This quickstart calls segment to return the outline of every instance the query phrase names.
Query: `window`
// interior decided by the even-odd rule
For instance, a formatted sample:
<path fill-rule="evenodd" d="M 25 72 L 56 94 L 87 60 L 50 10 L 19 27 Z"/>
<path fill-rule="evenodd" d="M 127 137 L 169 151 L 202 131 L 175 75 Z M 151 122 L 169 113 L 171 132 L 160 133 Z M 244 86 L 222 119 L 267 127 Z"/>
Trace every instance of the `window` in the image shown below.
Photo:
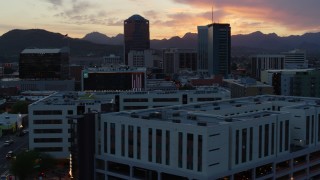
<path fill-rule="evenodd" d="M 123 123 L 121 126 L 121 156 L 125 156 L 125 126 Z"/>
<path fill-rule="evenodd" d="M 62 111 L 60 110 L 35 110 L 34 112 L 33 110 L 33 115 L 62 115 Z"/>
<path fill-rule="evenodd" d="M 179 98 L 155 98 L 154 97 L 153 102 L 178 102 L 179 100 Z"/>
<path fill-rule="evenodd" d="M 62 138 L 35 138 L 34 141 L 36 143 L 53 143 L 62 142 Z"/>
<path fill-rule="evenodd" d="M 193 134 L 188 133 L 187 136 L 187 169 L 191 169 L 192 171 L 193 167 Z"/>
<path fill-rule="evenodd" d="M 202 156 L 203 142 L 202 135 L 198 135 L 198 171 L 201 172 L 202 170 Z"/>
<path fill-rule="evenodd" d="M 280 125 L 280 137 L 279 141 L 280 140 L 279 144 L 280 150 L 279 148 L 279 152 L 282 152 L 283 143 L 282 145 L 283 141 L 283 123 L 281 120 Z"/>
<path fill-rule="evenodd" d="M 35 147 L 34 150 L 41 152 L 60 152 L 64 149 L 61 147 Z"/>
<path fill-rule="evenodd" d="M 160 163 L 161 165 L 162 161 L 162 130 L 160 129 L 156 129 L 156 163 Z"/>
<path fill-rule="evenodd" d="M 115 154 L 116 150 L 116 146 L 115 142 L 116 144 L 116 138 L 115 140 L 116 136 L 115 137 L 116 133 L 115 123 L 110 123 L 110 145 L 111 145 L 110 149 L 111 147 L 110 152 L 111 154 Z"/>
<path fill-rule="evenodd" d="M 259 129 L 259 158 L 263 157 L 262 156 L 262 127 L 260 124 Z"/>
<path fill-rule="evenodd" d="M 252 160 L 253 146 L 253 127 L 250 127 L 250 141 L 249 156 L 249 160 L 251 161 Z"/>
<path fill-rule="evenodd" d="M 166 133 L 166 165 L 170 165 L 170 131 L 167 130 Z"/>
<path fill-rule="evenodd" d="M 67 114 L 68 112 L 68 115 L 73 115 L 73 110 L 68 110 Z"/>
<path fill-rule="evenodd" d="M 271 140 L 271 155 L 274 155 L 275 141 L 275 123 L 272 123 L 272 128 L 271 137 L 272 135 Z"/>
<path fill-rule="evenodd" d="M 108 128 L 107 130 L 108 126 L 107 122 L 104 122 L 104 152 L 107 153 L 108 151 L 108 145 L 107 147 L 108 143 Z"/>
<path fill-rule="evenodd" d="M 62 133 L 62 129 L 34 129 L 34 133 L 37 134 L 51 134 Z"/>
<path fill-rule="evenodd" d="M 141 127 L 137 127 L 137 159 L 141 159 Z"/>
<path fill-rule="evenodd" d="M 178 167 L 181 168 L 182 168 L 183 160 L 182 161 L 183 151 L 183 136 L 182 132 L 179 132 L 178 135 Z"/>
<path fill-rule="evenodd" d="M 246 157 L 247 153 L 247 129 L 245 128 L 246 129 L 242 129 L 242 163 L 243 163 L 247 161 L 247 155 Z"/>
<path fill-rule="evenodd" d="M 269 152 L 269 124 L 265 124 L 265 130 L 264 145 L 264 157 L 268 156 Z"/>
<path fill-rule="evenodd" d="M 239 162 L 239 130 L 236 130 L 236 138 L 235 136 L 236 140 L 236 142 L 235 149 L 236 147 L 235 152 L 235 164 L 238 164 Z"/>
<path fill-rule="evenodd" d="M 33 124 L 62 124 L 62 120 L 56 119 L 47 119 L 45 120 L 35 120 L 34 119 Z"/>
<path fill-rule="evenodd" d="M 288 151 L 289 149 L 289 120 L 286 120 L 285 123 L 285 151 Z"/>
<path fill-rule="evenodd" d="M 134 139 L 133 135 L 134 131 L 133 133 L 133 127 L 134 126 L 130 125 L 128 127 L 128 156 L 129 158 L 133 158 L 134 151 L 134 147 L 133 147 L 134 145 L 134 141 L 133 143 Z"/>
<path fill-rule="evenodd" d="M 148 135 L 148 158 L 149 162 L 152 162 L 152 128 L 149 128 Z"/>

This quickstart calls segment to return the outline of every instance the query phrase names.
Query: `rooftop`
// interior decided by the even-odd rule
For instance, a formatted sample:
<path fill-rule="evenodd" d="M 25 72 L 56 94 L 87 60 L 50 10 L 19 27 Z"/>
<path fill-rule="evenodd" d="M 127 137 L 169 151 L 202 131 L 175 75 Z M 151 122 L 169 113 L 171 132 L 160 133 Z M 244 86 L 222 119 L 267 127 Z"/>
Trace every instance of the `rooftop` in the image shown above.
<path fill-rule="evenodd" d="M 289 114 L 285 111 L 272 110 L 274 106 L 281 106 L 285 108 L 302 109 L 317 107 L 320 105 L 320 98 L 308 98 L 284 96 L 262 95 L 264 96 L 247 97 L 228 100 L 224 100 L 212 102 L 190 104 L 186 105 L 178 105 L 174 106 L 143 110 L 140 110 L 128 112 L 113 113 L 112 115 L 119 116 L 124 116 L 144 120 L 151 120 L 174 123 L 189 124 L 200 126 L 210 126 L 228 124 L 244 121 L 261 120 L 261 118 L 266 117 L 276 116 L 280 114 Z"/>
<path fill-rule="evenodd" d="M 63 49 L 56 49 L 58 48 L 52 49 L 41 49 L 35 48 L 33 49 L 25 49 L 20 53 L 23 54 L 46 54 L 46 53 L 51 54 L 65 52 L 67 51 Z"/>

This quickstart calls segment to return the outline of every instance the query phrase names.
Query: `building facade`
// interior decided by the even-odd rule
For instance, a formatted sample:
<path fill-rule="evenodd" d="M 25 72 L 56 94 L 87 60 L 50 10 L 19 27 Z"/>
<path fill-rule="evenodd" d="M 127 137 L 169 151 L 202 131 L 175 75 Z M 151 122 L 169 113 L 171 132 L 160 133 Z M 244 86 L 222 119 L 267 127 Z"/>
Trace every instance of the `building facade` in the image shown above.
<path fill-rule="evenodd" d="M 197 71 L 200 73 L 207 73 L 208 71 L 208 26 L 198 26 L 198 55 L 197 53 L 198 60 Z"/>
<path fill-rule="evenodd" d="M 136 14 L 130 17 L 124 21 L 124 38 L 125 64 L 128 65 L 128 54 L 131 50 L 142 51 L 148 49 L 150 49 L 150 40 L 149 25 L 149 21 L 141 16 Z"/>
<path fill-rule="evenodd" d="M 109 90 L 112 91 L 117 90 L 122 91 L 129 90 L 129 91 L 133 90 L 140 91 L 145 89 L 146 85 L 146 68 L 136 68 L 125 66 L 120 67 L 110 68 L 105 67 L 101 68 L 87 68 L 82 71 L 82 91 L 105 91 Z"/>
<path fill-rule="evenodd" d="M 66 49 L 25 49 L 20 53 L 19 66 L 19 79 L 55 79 L 64 80 L 69 78 L 69 51 Z"/>
<path fill-rule="evenodd" d="M 171 74 L 178 73 L 183 70 L 192 71 L 194 72 L 197 71 L 197 54 L 195 50 L 191 49 L 182 49 L 173 48 L 169 49 L 165 49 L 163 52 L 163 65 L 164 73 L 167 74 Z"/>
<path fill-rule="evenodd" d="M 256 96 L 216 102 L 203 103 L 128 112 L 101 114 L 100 124 L 101 130 L 97 131 L 96 148 L 95 179 L 99 180 L 112 179 L 191 179 L 229 179 L 233 180 L 244 179 L 274 179 L 278 180 L 297 179 L 320 179 L 320 135 L 320 117 L 319 98 L 303 98 L 279 96 Z"/>
<path fill-rule="evenodd" d="M 135 51 L 133 50 L 129 52 L 128 57 L 128 66 L 133 67 L 143 67 L 150 68 L 154 67 L 154 63 L 155 57 L 154 59 L 155 54 L 155 50 L 151 50 L 149 49 L 147 50 L 139 51 Z"/>
<path fill-rule="evenodd" d="M 209 74 L 214 75 L 221 75 L 225 76 L 229 74 L 230 74 L 231 62 L 231 29 L 230 24 L 224 24 L 214 23 L 209 25 L 208 26 L 208 70 Z"/>
<path fill-rule="evenodd" d="M 320 97 L 319 84 L 319 70 L 311 69 L 285 69 L 281 70 L 270 70 L 262 71 L 261 76 L 261 82 L 274 86 L 274 94 L 278 95 L 295 96 L 318 97 Z"/>
<path fill-rule="evenodd" d="M 121 61 L 121 57 L 119 56 L 113 55 L 115 54 L 111 54 L 108 56 L 104 56 L 103 59 L 103 65 L 105 66 L 118 65 L 124 63 Z"/>
<path fill-rule="evenodd" d="M 261 76 L 261 71 L 265 70 L 280 69 L 284 69 L 284 65 L 285 57 L 284 55 L 257 55 L 251 57 L 251 73 L 252 77 L 256 78 L 256 79 L 260 80 Z"/>
<path fill-rule="evenodd" d="M 29 117 L 29 129 L 30 133 L 29 138 L 29 149 L 33 149 L 48 153 L 54 156 L 54 157 L 64 159 L 69 157 L 71 144 L 71 135 L 72 119 L 77 116 L 92 112 L 128 111 L 131 110 L 147 109 L 159 107 L 163 107 L 173 105 L 189 104 L 198 102 L 213 101 L 221 100 L 230 98 L 230 92 L 221 88 L 211 88 L 206 90 L 180 91 L 154 91 L 136 92 L 132 91 L 116 92 L 117 91 L 85 93 L 87 92 L 74 92 L 58 93 L 52 94 L 29 105 L 28 111 Z"/>
<path fill-rule="evenodd" d="M 308 62 L 306 56 L 306 51 L 304 50 L 296 49 L 291 51 L 282 53 L 285 57 L 285 68 L 288 69 L 303 69 L 308 68 Z"/>
<path fill-rule="evenodd" d="M 272 95 L 274 91 L 273 88 L 273 86 L 265 84 L 262 83 L 252 78 L 241 78 L 241 79 L 234 80 L 236 79 L 224 79 L 223 81 L 226 83 L 230 90 L 231 94 L 231 98 L 235 98 L 252 96 L 263 95 Z"/>

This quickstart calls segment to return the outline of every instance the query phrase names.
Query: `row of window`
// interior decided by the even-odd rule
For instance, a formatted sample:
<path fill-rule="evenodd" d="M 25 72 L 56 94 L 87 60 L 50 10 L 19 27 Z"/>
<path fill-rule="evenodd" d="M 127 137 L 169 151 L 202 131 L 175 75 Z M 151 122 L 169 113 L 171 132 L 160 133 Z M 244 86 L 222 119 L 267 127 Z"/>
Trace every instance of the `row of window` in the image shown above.
<path fill-rule="evenodd" d="M 244 128 L 240 130 L 236 130 L 235 139 L 235 164 L 244 163 L 252 160 L 253 158 L 254 146 L 253 142 L 258 142 L 258 158 L 266 157 L 275 154 L 276 147 L 275 145 L 277 137 L 275 135 L 276 128 L 274 123 L 269 124 L 260 125 L 258 129 L 258 136 L 254 136 L 254 127 Z M 289 120 L 285 120 L 280 122 L 279 133 L 279 142 L 278 146 L 279 148 L 279 152 L 288 151 L 290 142 L 289 141 Z"/>
<path fill-rule="evenodd" d="M 178 157 L 178 168 L 184 168 L 183 164 L 186 164 L 186 168 L 192 170 L 202 171 L 203 142 L 202 135 L 196 135 L 191 133 L 187 133 L 179 132 L 177 142 L 178 150 L 178 154 L 174 155 L 171 155 L 170 150 L 172 144 L 171 139 L 171 134 L 169 130 L 165 130 L 159 129 L 148 128 L 147 135 L 148 139 L 147 143 L 148 149 L 148 154 L 146 155 L 149 162 L 153 162 L 161 164 L 170 165 L 171 161 L 172 161 L 171 156 Z M 104 122 L 104 153 L 116 154 L 119 150 L 121 156 L 131 158 L 141 159 L 141 138 L 142 136 L 141 127 L 137 126 L 127 125 L 121 124 L 120 136 L 121 137 L 117 136 L 116 127 L 116 123 L 110 123 Z M 194 144 L 196 140 L 198 145 L 196 154 L 194 151 Z M 121 143 L 120 150 L 116 149 L 116 143 L 117 141 Z M 193 159 L 194 153 L 198 158 L 198 162 L 194 162 Z M 186 155 L 186 159 L 183 159 L 184 152 Z M 187 142 L 186 146 L 184 146 L 183 141 Z M 110 146 L 108 148 L 108 141 L 109 141 Z M 164 156 L 166 157 L 163 157 L 163 151 L 165 151 Z M 135 145 L 136 147 L 136 153 L 135 150 Z M 155 151 L 155 154 L 152 153 Z"/>
<path fill-rule="evenodd" d="M 33 115 L 62 115 L 62 110 L 34 110 L 33 113 Z M 73 110 L 69 110 L 67 111 L 68 115 L 72 115 L 73 114 Z"/>

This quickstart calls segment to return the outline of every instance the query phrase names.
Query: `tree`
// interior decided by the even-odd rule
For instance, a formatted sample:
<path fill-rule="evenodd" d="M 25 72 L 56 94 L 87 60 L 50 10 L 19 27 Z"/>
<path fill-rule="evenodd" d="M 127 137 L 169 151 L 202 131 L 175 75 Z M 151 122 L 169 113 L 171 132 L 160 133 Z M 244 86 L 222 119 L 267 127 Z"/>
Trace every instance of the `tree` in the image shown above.
<path fill-rule="evenodd" d="M 27 114 L 28 112 L 28 102 L 26 101 L 17 101 L 16 103 L 12 105 L 10 113 L 15 114 L 21 113 L 22 114 Z"/>
<path fill-rule="evenodd" d="M 30 151 L 24 151 L 18 154 L 17 155 L 15 159 L 12 159 L 11 164 L 10 171 L 21 180 L 24 180 L 30 177 L 32 177 L 36 176 L 41 172 L 47 171 L 48 170 L 54 167 L 54 160 L 50 155 L 32 150 Z"/>

